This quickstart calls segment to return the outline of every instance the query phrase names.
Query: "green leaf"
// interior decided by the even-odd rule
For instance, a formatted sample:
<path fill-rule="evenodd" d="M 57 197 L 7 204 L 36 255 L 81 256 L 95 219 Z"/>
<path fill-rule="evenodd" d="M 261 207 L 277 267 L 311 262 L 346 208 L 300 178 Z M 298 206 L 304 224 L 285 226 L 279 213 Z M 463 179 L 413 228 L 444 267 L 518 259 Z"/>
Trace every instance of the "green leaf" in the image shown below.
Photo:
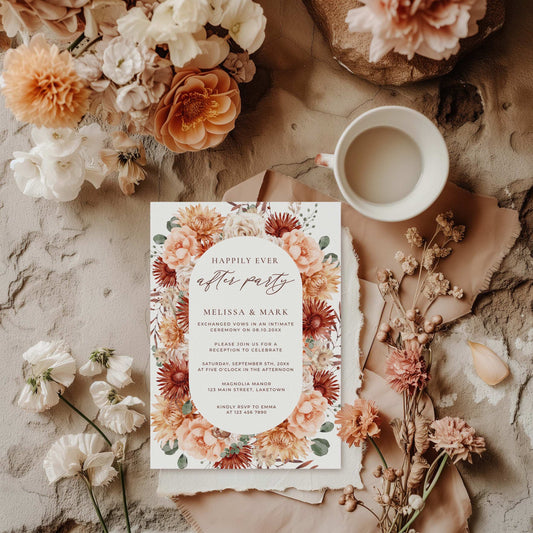
<path fill-rule="evenodd" d="M 329 259 L 334 263 L 338 261 L 338 255 L 334 253 L 329 253 L 324 256 L 324 260 L 322 261 L 326 262 Z"/>
<path fill-rule="evenodd" d="M 319 245 L 321 250 L 323 250 L 329 245 L 330 241 L 330 240 L 329 236 L 322 236 L 319 240 Z"/>
<path fill-rule="evenodd" d="M 320 432 L 329 432 L 333 430 L 334 428 L 334 424 L 330 421 L 328 421 L 323 423 L 320 429 Z"/>
<path fill-rule="evenodd" d="M 171 445 L 171 441 L 166 442 L 162 447 L 162 451 L 167 455 L 173 455 L 179 448 L 178 444 L 178 440 L 175 440 Z"/>
<path fill-rule="evenodd" d="M 165 236 L 161 234 L 157 234 L 153 237 L 153 241 L 157 244 L 163 244 L 166 240 L 166 236 Z"/>
<path fill-rule="evenodd" d="M 177 218 L 174 215 L 167 223 L 166 225 L 169 232 L 173 230 L 172 229 L 177 227 L 181 227 L 179 223 Z"/>
<path fill-rule="evenodd" d="M 182 413 L 185 415 L 187 415 L 191 413 L 192 411 L 192 402 L 189 400 L 183 404 L 182 409 Z"/>
<path fill-rule="evenodd" d="M 312 439 L 313 445 L 312 443 L 311 448 L 315 455 L 319 456 L 323 456 L 327 454 L 328 453 L 330 444 L 327 440 L 318 438 L 314 438 L 316 439 Z"/>
<path fill-rule="evenodd" d="M 187 458 L 183 453 L 179 458 L 177 462 L 177 465 L 179 469 L 183 469 L 187 467 L 188 465 L 188 460 Z"/>

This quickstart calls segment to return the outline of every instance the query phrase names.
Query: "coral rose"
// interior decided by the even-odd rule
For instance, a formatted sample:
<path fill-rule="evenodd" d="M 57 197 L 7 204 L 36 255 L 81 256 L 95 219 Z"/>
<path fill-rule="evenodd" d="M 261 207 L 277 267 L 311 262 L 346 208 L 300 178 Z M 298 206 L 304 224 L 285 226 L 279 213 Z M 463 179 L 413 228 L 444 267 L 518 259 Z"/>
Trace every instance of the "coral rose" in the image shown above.
<path fill-rule="evenodd" d="M 188 453 L 192 457 L 200 460 L 205 459 L 212 462 L 217 461 L 221 459 L 221 454 L 226 446 L 225 441 L 218 439 L 214 436 L 212 430 L 215 428 L 206 419 L 201 416 L 197 418 L 186 418 L 176 432 L 176 435 L 181 449 Z"/>
<path fill-rule="evenodd" d="M 301 438 L 313 435 L 317 433 L 325 419 L 325 412 L 328 406 L 328 401 L 324 398 L 320 392 L 316 390 L 302 393 L 299 401 L 296 407 L 288 419 L 288 424 L 287 429 L 294 434 L 297 438 Z"/>
<path fill-rule="evenodd" d="M 289 254 L 296 264 L 300 272 L 308 276 L 310 276 L 322 269 L 323 253 L 318 244 L 314 239 L 306 235 L 298 228 L 293 230 L 282 235 L 282 248 Z"/>
<path fill-rule="evenodd" d="M 180 228 L 173 228 L 171 232 L 166 239 L 162 256 L 164 262 L 171 268 L 177 270 L 180 266 L 189 264 L 194 256 L 198 255 L 202 249 L 197 241 L 197 233 L 188 227 L 184 226 Z"/>
<path fill-rule="evenodd" d="M 197 69 L 186 69 L 179 71 L 174 77 L 169 90 L 157 106 L 154 123 L 154 135 L 157 141 L 163 144 L 176 153 L 201 150 L 219 145 L 234 127 L 236 119 L 241 109 L 240 93 L 236 82 L 224 70 L 217 68 L 212 70 L 202 72 Z"/>

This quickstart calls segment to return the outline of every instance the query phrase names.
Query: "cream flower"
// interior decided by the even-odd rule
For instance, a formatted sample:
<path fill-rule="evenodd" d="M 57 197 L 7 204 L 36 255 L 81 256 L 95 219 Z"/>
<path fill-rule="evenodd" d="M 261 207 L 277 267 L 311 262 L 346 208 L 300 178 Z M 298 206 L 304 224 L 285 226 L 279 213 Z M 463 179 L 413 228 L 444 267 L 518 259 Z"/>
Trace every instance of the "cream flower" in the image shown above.
<path fill-rule="evenodd" d="M 195 36 L 197 40 L 197 43 L 200 48 L 200 53 L 185 65 L 188 68 L 211 69 L 222 63 L 226 58 L 230 51 L 230 46 L 226 40 L 214 34 L 206 38 L 206 30 L 202 28 Z"/>
<path fill-rule="evenodd" d="M 144 67 L 144 63 L 141 55 L 135 43 L 124 37 L 120 36 L 111 40 L 106 47 L 103 54 L 103 60 L 102 71 L 106 76 L 118 85 L 126 85 L 134 76 L 142 71 Z"/>
<path fill-rule="evenodd" d="M 41 341 L 23 353 L 23 357 L 30 365 L 31 373 L 19 397 L 18 404 L 21 408 L 37 412 L 41 412 L 55 406 L 59 401 L 59 395 L 73 382 L 76 369 L 76 363 L 67 346 L 60 342 L 51 342 Z"/>
<path fill-rule="evenodd" d="M 163 4 L 171 6 L 173 20 L 176 25 L 176 31 L 184 33 L 195 33 L 201 29 L 208 21 L 211 15 L 211 8 L 208 0 L 166 0 Z"/>
<path fill-rule="evenodd" d="M 46 456 L 43 463 L 46 474 L 50 483 L 54 483 L 61 479 L 78 475 L 84 475 L 92 486 L 106 485 L 116 476 L 117 472 L 112 466 L 115 458 L 113 452 L 101 452 L 106 443 L 101 436 L 94 434 L 77 434 L 75 435 L 65 435 L 53 444 Z"/>
<path fill-rule="evenodd" d="M 88 362 L 83 365 L 79 370 L 80 374 L 86 376 L 93 376 L 99 374 L 107 368 L 107 381 L 112 385 L 120 389 L 133 382 L 131 378 L 131 367 L 133 362 L 133 358 L 128 356 L 119 356 L 114 354 L 114 349 L 102 348 L 92 352 Z"/>
<path fill-rule="evenodd" d="M 85 19 L 85 23 L 84 34 L 91 40 L 96 39 L 101 34 L 105 36 L 116 36 L 117 32 L 116 23 L 118 19 L 126 14 L 127 10 L 124 0 L 93 0 L 83 6 L 83 11 Z"/>
<path fill-rule="evenodd" d="M 146 89 L 138 83 L 134 83 L 118 88 L 116 95 L 116 105 L 119 110 L 125 113 L 134 110 L 144 110 L 150 103 Z"/>
<path fill-rule="evenodd" d="M 92 383 L 90 390 L 94 403 L 99 407 L 100 411 L 97 419 L 106 427 L 119 434 L 129 433 L 138 428 L 144 423 L 145 419 L 144 415 L 128 407 L 144 406 L 144 402 L 137 397 L 129 396 L 123 397 L 110 385 L 103 381 L 97 381 Z"/>
<path fill-rule="evenodd" d="M 224 228 L 224 238 L 228 238 L 246 236 L 265 237 L 265 220 L 260 214 L 251 212 L 244 212 L 242 213 L 233 213 L 228 216 Z"/>
<path fill-rule="evenodd" d="M 266 20 L 261 6 L 251 0 L 228 0 L 225 6 L 220 25 L 228 30 L 231 37 L 242 48 L 250 53 L 257 51 L 263 42 L 265 37 Z"/>

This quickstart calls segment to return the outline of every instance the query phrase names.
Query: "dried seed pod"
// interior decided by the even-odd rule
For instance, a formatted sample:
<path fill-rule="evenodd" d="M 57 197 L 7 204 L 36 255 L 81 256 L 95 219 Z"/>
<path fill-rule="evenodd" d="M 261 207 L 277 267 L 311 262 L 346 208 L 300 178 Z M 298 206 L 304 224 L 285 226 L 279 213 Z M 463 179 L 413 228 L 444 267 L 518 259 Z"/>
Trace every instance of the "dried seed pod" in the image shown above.
<path fill-rule="evenodd" d="M 384 470 L 383 475 L 383 476 L 386 481 L 394 482 L 396 478 L 396 476 L 395 472 L 393 468 L 388 468 Z"/>
<path fill-rule="evenodd" d="M 396 468 L 395 473 L 397 477 L 397 478 L 401 478 L 402 477 L 404 473 L 402 469 L 397 469 Z"/>
<path fill-rule="evenodd" d="M 426 452 L 429 447 L 430 443 L 429 438 L 429 430 L 431 421 L 427 418 L 420 414 L 416 414 L 414 419 L 415 429 L 415 440 L 414 440 L 416 451 L 421 455 Z"/>
<path fill-rule="evenodd" d="M 438 326 L 442 324 L 443 322 L 443 317 L 440 315 L 435 315 L 431 318 L 431 322 L 436 326 Z"/>
<path fill-rule="evenodd" d="M 358 502 L 354 499 L 353 500 L 349 500 L 345 505 L 346 511 L 348 512 L 352 512 L 356 510 Z"/>
<path fill-rule="evenodd" d="M 414 321 L 416 318 L 416 313 L 415 309 L 410 309 L 406 311 L 406 318 L 411 321 Z"/>
<path fill-rule="evenodd" d="M 347 496 L 351 494 L 352 496 L 355 489 L 353 485 L 347 485 L 343 490 L 343 494 Z"/>
<path fill-rule="evenodd" d="M 390 503 L 390 496 L 388 494 L 384 494 L 382 497 L 382 499 L 383 503 L 387 504 Z"/>
<path fill-rule="evenodd" d="M 378 466 L 373 472 L 374 477 L 379 478 L 382 476 L 383 472 L 383 470 L 381 465 L 378 465 Z"/>
<path fill-rule="evenodd" d="M 376 335 L 376 339 L 380 342 L 386 342 L 388 339 L 388 335 L 386 332 L 379 330 Z"/>
<path fill-rule="evenodd" d="M 429 321 L 425 321 L 424 324 L 424 332 L 429 333 L 433 333 L 435 329 L 435 325 L 433 323 Z"/>
<path fill-rule="evenodd" d="M 343 494 L 339 499 L 338 501 L 339 505 L 344 505 L 346 502 L 346 495 Z"/>
<path fill-rule="evenodd" d="M 428 343 L 429 339 L 429 335 L 426 333 L 421 333 L 417 338 L 418 342 L 422 345 Z"/>

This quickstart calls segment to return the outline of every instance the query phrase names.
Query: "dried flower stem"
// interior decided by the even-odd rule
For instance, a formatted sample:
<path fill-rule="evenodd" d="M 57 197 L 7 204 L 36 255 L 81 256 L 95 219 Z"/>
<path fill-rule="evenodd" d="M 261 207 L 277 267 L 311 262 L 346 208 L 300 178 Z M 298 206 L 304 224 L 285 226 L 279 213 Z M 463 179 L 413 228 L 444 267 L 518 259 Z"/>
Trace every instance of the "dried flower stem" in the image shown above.
<path fill-rule="evenodd" d="M 90 425 L 100 434 L 108 445 L 112 448 L 112 444 L 109 439 L 99 427 L 83 413 L 77 408 L 61 394 L 58 394 L 59 398 Z M 128 533 L 131 533 L 131 529 L 127 501 L 125 483 L 125 477 L 121 460 L 119 463 L 119 475 L 121 484 L 123 503 L 123 509 L 126 522 L 126 529 Z"/>
<path fill-rule="evenodd" d="M 375 441 L 372 436 L 368 435 L 368 437 L 370 441 L 373 445 L 377 452 L 385 468 L 387 469 L 388 467 L 387 463 L 379 447 Z"/>

